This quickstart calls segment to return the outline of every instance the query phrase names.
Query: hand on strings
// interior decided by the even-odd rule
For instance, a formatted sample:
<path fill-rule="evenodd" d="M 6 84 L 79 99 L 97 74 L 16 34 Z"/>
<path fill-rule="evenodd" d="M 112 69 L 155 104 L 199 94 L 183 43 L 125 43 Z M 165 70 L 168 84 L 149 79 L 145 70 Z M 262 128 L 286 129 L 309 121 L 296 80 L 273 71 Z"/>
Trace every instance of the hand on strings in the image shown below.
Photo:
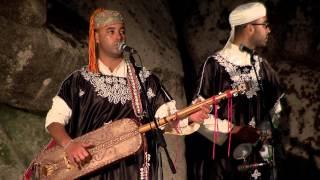
<path fill-rule="evenodd" d="M 70 140 L 64 147 L 68 160 L 74 165 L 78 167 L 79 169 L 86 163 L 90 161 L 91 157 L 87 149 L 93 147 L 93 145 L 85 143 L 77 142 L 72 141 L 74 140 Z"/>

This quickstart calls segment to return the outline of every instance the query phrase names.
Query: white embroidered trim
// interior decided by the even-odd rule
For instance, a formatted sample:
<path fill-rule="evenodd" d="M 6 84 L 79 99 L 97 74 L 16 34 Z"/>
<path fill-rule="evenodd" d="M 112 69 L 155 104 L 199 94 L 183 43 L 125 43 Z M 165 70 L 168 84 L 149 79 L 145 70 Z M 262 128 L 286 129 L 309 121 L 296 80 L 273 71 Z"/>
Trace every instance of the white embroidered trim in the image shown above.
<path fill-rule="evenodd" d="M 139 76 L 141 79 L 141 80 L 143 84 L 146 80 L 151 74 L 149 70 L 148 70 L 144 67 L 141 68 L 143 69 L 139 72 Z"/>
<path fill-rule="evenodd" d="M 81 71 L 81 75 L 83 76 L 85 80 L 89 81 L 93 86 L 98 96 L 100 96 L 104 98 L 108 98 L 108 101 L 111 103 L 118 104 L 119 102 L 124 105 L 127 101 L 131 100 L 131 95 L 129 87 L 125 78 L 121 77 L 117 77 L 105 75 L 102 75 L 86 71 L 87 70 L 83 69 Z M 144 83 L 151 73 L 143 67 L 139 74 L 139 75 L 141 79 L 142 83 Z M 148 94 L 148 97 L 154 97 L 155 95 L 151 89 L 150 93 L 148 89 L 149 96 Z M 138 85 L 140 90 L 141 89 L 140 85 Z"/>
<path fill-rule="evenodd" d="M 261 176 L 261 174 L 258 169 L 255 169 L 253 173 L 251 174 L 251 178 L 252 177 L 256 180 Z"/>
<path fill-rule="evenodd" d="M 236 88 L 241 84 L 245 82 L 250 83 L 250 89 L 245 92 L 245 93 L 248 98 L 252 98 L 253 96 L 257 95 L 257 91 L 259 91 L 259 85 L 253 68 L 249 69 L 245 67 L 242 73 L 240 69 L 241 66 L 235 65 L 227 60 L 230 57 L 222 57 L 221 55 L 217 54 L 212 56 L 218 61 L 218 63 L 222 66 L 223 66 L 228 73 L 233 83 L 231 84 L 232 88 Z M 262 79 L 261 78 L 259 74 L 260 69 L 259 60 L 261 63 L 262 59 L 261 58 L 256 56 L 255 59 L 255 63 L 254 65 L 258 74 L 258 79 Z M 249 65 L 247 66 L 252 66 L 250 65 Z M 236 93 L 235 96 L 237 95 Z"/>
<path fill-rule="evenodd" d="M 255 128 L 256 126 L 255 118 L 253 116 L 252 118 L 248 124 L 252 127 Z"/>
<path fill-rule="evenodd" d="M 127 103 L 125 102 L 131 100 L 130 90 L 127 84 L 127 82 L 125 78 L 119 77 L 115 77 L 97 74 L 83 70 L 81 73 L 85 80 L 89 81 L 93 86 L 98 96 L 100 96 L 104 98 L 108 98 L 108 101 L 111 103 L 117 104 L 121 101 L 121 105 Z"/>
<path fill-rule="evenodd" d="M 144 157 L 145 155 L 144 159 L 145 157 L 145 161 L 144 163 L 140 169 L 140 180 L 147 180 L 149 179 L 149 175 L 150 163 L 151 155 L 146 152 L 145 151 Z"/>
<path fill-rule="evenodd" d="M 281 94 L 279 98 L 277 100 L 273 107 L 270 111 L 271 119 L 272 117 L 272 122 L 274 126 L 275 127 L 277 128 L 278 127 L 280 122 L 279 120 L 281 116 L 282 107 L 281 100 L 285 95 L 284 93 L 282 94 Z"/>
<path fill-rule="evenodd" d="M 155 95 L 152 89 L 150 88 L 148 88 L 147 92 L 147 96 L 149 100 L 150 99 L 154 97 L 155 97 Z"/>
<path fill-rule="evenodd" d="M 79 97 L 83 96 L 85 93 L 81 88 L 79 91 Z"/>

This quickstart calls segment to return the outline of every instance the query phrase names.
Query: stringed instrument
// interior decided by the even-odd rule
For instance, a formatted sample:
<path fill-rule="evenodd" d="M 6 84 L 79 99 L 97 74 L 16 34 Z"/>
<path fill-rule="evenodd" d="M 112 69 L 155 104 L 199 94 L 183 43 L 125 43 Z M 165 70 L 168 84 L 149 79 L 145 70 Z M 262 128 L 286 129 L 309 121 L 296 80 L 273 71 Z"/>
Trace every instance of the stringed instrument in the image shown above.
<path fill-rule="evenodd" d="M 94 146 L 87 149 L 92 158 L 89 162 L 83 165 L 80 169 L 72 164 L 70 164 L 64 151 L 63 147 L 58 145 L 43 151 L 35 158 L 33 167 L 36 178 L 43 179 L 57 179 L 61 180 L 66 179 L 75 179 L 90 173 L 117 161 L 134 154 L 142 147 L 143 139 L 143 133 L 156 128 L 155 122 L 151 122 L 140 126 L 133 119 L 121 119 L 106 125 L 96 130 L 74 139 L 73 142 L 81 142 L 91 144 Z M 200 110 L 202 105 L 211 105 L 231 95 L 244 92 L 247 86 L 243 84 L 232 90 L 230 90 L 197 103 L 183 109 L 169 116 L 156 120 L 158 126 L 166 125 L 171 121 L 182 119 Z"/>

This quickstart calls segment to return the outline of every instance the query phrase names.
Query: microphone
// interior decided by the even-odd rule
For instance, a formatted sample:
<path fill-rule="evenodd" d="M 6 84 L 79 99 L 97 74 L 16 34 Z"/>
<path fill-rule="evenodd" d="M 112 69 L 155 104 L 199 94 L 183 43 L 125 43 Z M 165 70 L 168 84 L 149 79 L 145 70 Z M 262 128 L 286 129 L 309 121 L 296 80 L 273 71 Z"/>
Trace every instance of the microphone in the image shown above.
<path fill-rule="evenodd" d="M 245 52 L 246 52 L 252 55 L 255 54 L 255 50 L 253 49 L 251 49 L 247 47 L 242 44 L 240 44 L 239 49 L 240 51 Z"/>
<path fill-rule="evenodd" d="M 119 47 L 118 47 L 121 52 L 128 52 L 132 54 L 136 54 L 137 52 L 134 48 L 130 47 L 124 42 L 120 42 L 119 45 Z"/>
<path fill-rule="evenodd" d="M 240 171 L 245 171 L 249 169 L 254 168 L 260 167 L 268 165 L 268 163 L 255 163 L 251 164 L 241 165 L 237 166 L 237 170 Z"/>

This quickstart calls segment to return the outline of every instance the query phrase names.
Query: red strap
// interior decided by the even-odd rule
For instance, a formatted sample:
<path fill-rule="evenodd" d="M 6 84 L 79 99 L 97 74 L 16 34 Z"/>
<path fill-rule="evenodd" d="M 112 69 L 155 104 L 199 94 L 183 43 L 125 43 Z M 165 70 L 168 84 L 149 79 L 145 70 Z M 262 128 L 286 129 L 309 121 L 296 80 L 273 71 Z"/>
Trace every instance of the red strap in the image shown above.
<path fill-rule="evenodd" d="M 230 157 L 231 142 L 232 136 L 231 137 L 232 133 L 231 134 L 232 126 L 232 114 L 233 116 L 232 108 L 233 110 L 232 103 L 232 95 L 231 90 L 228 90 L 226 93 L 228 100 L 228 123 L 229 121 L 228 126 L 229 135 L 228 150 L 228 157 Z"/>
<path fill-rule="evenodd" d="M 226 93 L 226 95 L 228 99 L 233 97 L 232 96 L 231 90 L 227 90 Z"/>
<path fill-rule="evenodd" d="M 218 129 L 218 107 L 217 103 L 216 98 L 214 95 L 212 98 L 213 99 L 214 109 L 214 125 L 213 140 L 213 146 L 212 155 L 212 159 L 215 159 L 215 149 L 218 138 L 218 131 L 217 133 Z"/>
<path fill-rule="evenodd" d="M 24 171 L 23 180 L 30 180 L 33 173 L 34 161 L 34 159 L 29 165 L 27 169 Z M 57 145 L 56 140 L 55 142 L 52 138 L 47 145 L 40 151 L 40 153 L 53 147 Z"/>
<path fill-rule="evenodd" d="M 182 132 L 179 125 L 179 121 L 174 128 L 175 130 L 178 134 L 182 134 Z M 173 115 L 175 115 L 173 119 L 173 121 L 177 121 L 178 119 L 178 113 L 177 112 Z"/>

